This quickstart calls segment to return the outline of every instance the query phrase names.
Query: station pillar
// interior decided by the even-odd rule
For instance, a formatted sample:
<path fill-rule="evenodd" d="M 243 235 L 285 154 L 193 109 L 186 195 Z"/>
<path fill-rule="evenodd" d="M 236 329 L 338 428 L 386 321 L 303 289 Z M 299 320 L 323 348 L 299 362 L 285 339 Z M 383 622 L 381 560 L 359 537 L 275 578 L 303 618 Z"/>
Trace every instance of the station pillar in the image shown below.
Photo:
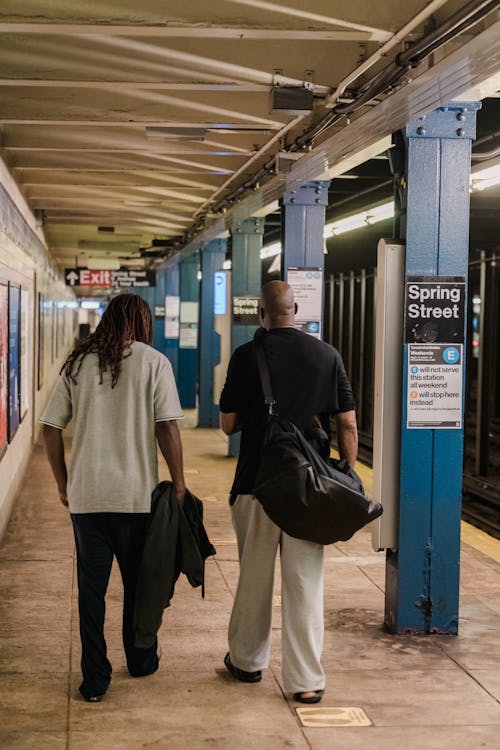
<path fill-rule="evenodd" d="M 219 409 L 214 397 L 214 368 L 220 362 L 221 354 L 221 347 L 220 336 L 215 330 L 215 312 L 214 308 L 215 298 L 215 274 L 222 266 L 225 258 L 227 239 L 212 239 L 201 250 L 201 274 L 202 272 L 200 299 L 199 357 L 199 404 L 198 427 L 217 427 L 219 423 Z"/>
<path fill-rule="evenodd" d="M 294 190 L 285 193 L 282 199 L 282 278 L 292 286 L 298 307 L 296 322 L 305 332 L 322 338 L 323 320 L 324 286 L 324 237 L 325 209 L 328 203 L 328 193 L 329 181 L 314 181 Z"/>
<path fill-rule="evenodd" d="M 179 334 L 179 311 L 180 307 L 179 286 L 179 264 L 176 263 L 167 267 L 163 270 L 164 286 L 164 320 L 155 321 L 155 327 L 158 323 L 158 328 L 163 328 L 162 334 L 164 338 L 164 352 L 171 364 L 175 378 L 178 379 L 178 356 Z"/>
<path fill-rule="evenodd" d="M 399 528 L 398 549 L 387 552 L 386 581 L 386 625 L 391 632 L 438 633 L 457 634 L 458 615 L 463 438 L 463 405 L 465 374 L 465 321 L 468 263 L 469 195 L 471 145 L 475 132 L 477 103 L 452 103 L 408 124 L 406 128 L 406 178 L 407 192 L 405 294 L 404 326 Z"/>
<path fill-rule="evenodd" d="M 179 266 L 180 316 L 180 324 L 178 362 L 178 388 L 181 406 L 187 409 L 196 408 L 199 343 L 199 293 L 200 283 L 198 278 L 199 266 L 199 254 L 195 253 L 181 261 Z"/>
<path fill-rule="evenodd" d="M 252 339 L 256 329 L 259 325 L 259 305 L 261 282 L 261 264 L 260 253 L 262 246 L 264 227 L 264 218 L 252 217 L 234 226 L 232 230 L 232 263 L 231 284 L 232 314 L 231 327 L 231 351 Z M 230 436 L 228 455 L 235 456 L 239 454 L 240 434 Z"/>
<path fill-rule="evenodd" d="M 178 271 L 174 269 L 159 268 L 156 273 L 156 287 L 134 287 L 130 291 L 140 296 L 147 302 L 152 314 L 153 326 L 153 338 L 152 345 L 169 359 L 172 366 L 175 378 L 177 375 L 177 338 L 167 338 L 167 333 L 166 318 L 167 295 L 174 295 L 178 281 Z"/>

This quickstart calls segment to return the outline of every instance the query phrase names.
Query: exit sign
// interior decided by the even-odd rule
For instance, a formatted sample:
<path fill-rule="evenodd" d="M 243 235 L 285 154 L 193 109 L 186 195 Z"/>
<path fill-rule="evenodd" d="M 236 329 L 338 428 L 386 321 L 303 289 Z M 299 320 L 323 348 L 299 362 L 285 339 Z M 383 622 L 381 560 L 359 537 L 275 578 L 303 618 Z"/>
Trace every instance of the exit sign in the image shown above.
<path fill-rule="evenodd" d="M 98 287 L 115 287 L 119 288 L 142 287 L 151 287 L 156 286 L 156 272 L 149 270 L 141 270 L 123 269 L 116 271 L 100 269 L 101 270 L 80 269 L 65 269 L 65 279 L 66 285 L 73 286 Z"/>

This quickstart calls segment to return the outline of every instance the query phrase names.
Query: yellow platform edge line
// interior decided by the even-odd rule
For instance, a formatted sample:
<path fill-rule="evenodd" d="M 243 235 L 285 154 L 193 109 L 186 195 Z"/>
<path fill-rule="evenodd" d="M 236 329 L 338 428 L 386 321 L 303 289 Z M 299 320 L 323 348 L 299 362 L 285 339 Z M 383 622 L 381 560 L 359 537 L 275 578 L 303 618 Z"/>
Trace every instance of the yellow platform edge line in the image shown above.
<path fill-rule="evenodd" d="M 491 558 L 500 564 L 500 541 L 468 523 L 462 520 L 461 525 L 461 537 L 463 542 Z"/>
<path fill-rule="evenodd" d="M 465 543 L 489 557 L 500 564 L 500 541 L 465 521 L 461 521 L 461 540 Z M 373 470 L 368 466 L 357 460 L 355 468 L 362 480 L 368 495 L 370 494 L 373 478 Z M 339 453 L 332 448 L 331 455 L 337 458 L 339 457 Z"/>

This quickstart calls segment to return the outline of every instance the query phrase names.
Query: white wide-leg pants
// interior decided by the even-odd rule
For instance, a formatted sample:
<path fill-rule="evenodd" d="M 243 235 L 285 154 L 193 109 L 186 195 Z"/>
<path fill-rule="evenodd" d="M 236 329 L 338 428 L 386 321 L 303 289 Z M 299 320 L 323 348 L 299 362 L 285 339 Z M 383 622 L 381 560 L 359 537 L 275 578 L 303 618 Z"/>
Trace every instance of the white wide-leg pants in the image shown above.
<path fill-rule="evenodd" d="M 232 509 L 232 518 L 237 540 L 240 563 L 240 575 L 230 620 L 228 637 L 231 661 L 238 668 L 251 672 L 265 668 L 269 665 L 274 573 L 277 551 L 280 547 L 282 588 L 282 668 L 285 693 L 293 693 L 324 689 L 325 675 L 320 661 L 323 644 L 324 621 L 323 612 L 323 546 L 291 537 L 285 533 L 269 519 L 259 502 L 251 495 L 238 495 Z"/>

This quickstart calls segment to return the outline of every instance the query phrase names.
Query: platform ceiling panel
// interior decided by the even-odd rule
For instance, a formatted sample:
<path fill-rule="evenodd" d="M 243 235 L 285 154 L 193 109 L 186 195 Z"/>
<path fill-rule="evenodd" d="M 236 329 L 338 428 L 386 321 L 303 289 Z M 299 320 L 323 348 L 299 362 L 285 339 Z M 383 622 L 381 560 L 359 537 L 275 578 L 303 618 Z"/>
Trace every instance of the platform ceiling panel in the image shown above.
<path fill-rule="evenodd" d="M 284 3 L 255 0 L 194 0 L 184 3 L 173 0 L 124 0 L 105 2 L 3 0 L 0 7 L 0 151 L 32 209 L 43 223 L 51 251 L 61 267 L 90 259 L 113 257 L 123 262 L 152 264 L 180 248 L 242 198 L 276 178 L 278 154 L 312 155 L 326 137 L 342 136 L 346 126 L 410 83 L 410 74 L 362 101 L 352 114 L 328 119 L 332 111 L 362 97 L 401 53 L 452 18 L 466 4 L 452 0 L 386 0 L 380 4 L 365 0 L 290 0 Z M 493 8 L 461 37 L 452 37 L 416 70 L 419 74 L 498 20 Z M 153 258 L 139 248 L 150 248 L 153 239 L 169 241 L 170 246 Z M 299 97 L 299 103 L 273 104 L 273 96 L 291 93 Z M 115 228 L 113 232 L 98 231 L 102 225 Z"/>

